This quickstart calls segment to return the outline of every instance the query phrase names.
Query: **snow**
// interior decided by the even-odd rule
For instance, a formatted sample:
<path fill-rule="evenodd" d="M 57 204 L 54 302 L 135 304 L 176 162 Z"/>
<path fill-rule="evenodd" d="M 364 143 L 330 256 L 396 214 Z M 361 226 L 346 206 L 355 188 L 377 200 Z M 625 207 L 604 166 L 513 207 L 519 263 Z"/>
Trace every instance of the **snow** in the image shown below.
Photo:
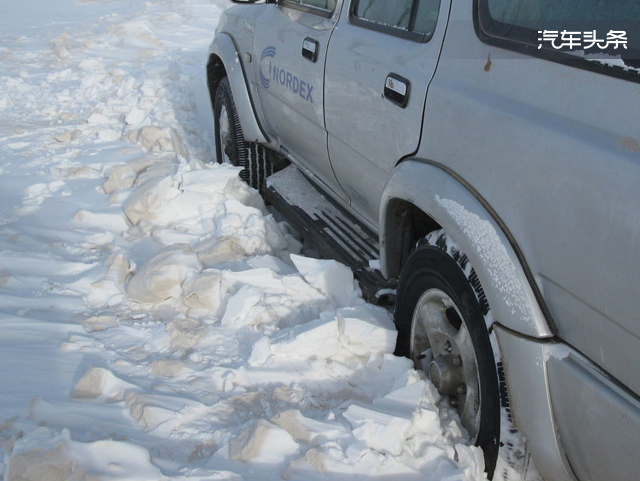
<path fill-rule="evenodd" d="M 467 481 L 483 479 L 481 451 L 470 445 L 454 412 L 440 405 L 440 396 L 407 359 L 393 356 L 396 333 L 388 311 L 365 303 L 350 271 L 338 262 L 301 256 L 301 245 L 269 211 L 258 194 L 238 179 L 238 168 L 211 164 L 214 138 L 205 75 L 206 50 L 226 0 L 59 0 L 27 0 L 0 6 L 0 193 L 0 475 L 5 481 L 210 480 L 343 479 L 382 476 L 388 479 Z"/>

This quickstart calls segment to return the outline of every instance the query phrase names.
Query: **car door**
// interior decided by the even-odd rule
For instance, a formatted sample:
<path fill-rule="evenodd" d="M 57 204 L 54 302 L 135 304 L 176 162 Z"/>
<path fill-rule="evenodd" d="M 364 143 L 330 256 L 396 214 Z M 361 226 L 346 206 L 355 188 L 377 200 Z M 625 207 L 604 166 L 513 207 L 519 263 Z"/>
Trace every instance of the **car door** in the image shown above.
<path fill-rule="evenodd" d="M 332 36 L 327 57 L 325 99 L 329 154 L 332 166 L 355 211 L 373 227 L 377 224 L 380 196 L 390 173 L 400 159 L 417 151 L 420 136 L 427 89 L 436 67 L 443 39 L 449 8 L 449 0 L 352 0 L 345 9 Z"/>
<path fill-rule="evenodd" d="M 255 80 L 260 103 L 265 114 L 267 131 L 279 141 L 284 152 L 308 173 L 328 187 L 339 197 L 344 197 L 330 165 L 327 147 L 327 136 L 324 119 L 324 99 L 323 84 L 326 52 L 330 37 L 337 22 L 341 0 L 282 0 L 271 8 L 267 8 L 256 21 L 254 35 L 255 68 Z"/>

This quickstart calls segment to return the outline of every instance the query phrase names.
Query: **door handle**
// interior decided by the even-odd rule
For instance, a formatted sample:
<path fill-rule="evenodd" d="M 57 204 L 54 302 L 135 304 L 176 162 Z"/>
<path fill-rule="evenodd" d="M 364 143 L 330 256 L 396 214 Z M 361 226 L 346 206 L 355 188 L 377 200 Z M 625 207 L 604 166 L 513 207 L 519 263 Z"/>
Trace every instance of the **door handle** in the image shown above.
<path fill-rule="evenodd" d="M 393 103 L 404 109 L 407 105 L 409 100 L 410 88 L 410 81 L 405 78 L 391 72 L 386 79 L 384 89 L 384 97 Z"/>
<path fill-rule="evenodd" d="M 307 59 L 314 63 L 317 61 L 318 57 L 319 47 L 319 42 L 316 40 L 309 37 L 304 39 L 302 47 L 302 56 Z"/>

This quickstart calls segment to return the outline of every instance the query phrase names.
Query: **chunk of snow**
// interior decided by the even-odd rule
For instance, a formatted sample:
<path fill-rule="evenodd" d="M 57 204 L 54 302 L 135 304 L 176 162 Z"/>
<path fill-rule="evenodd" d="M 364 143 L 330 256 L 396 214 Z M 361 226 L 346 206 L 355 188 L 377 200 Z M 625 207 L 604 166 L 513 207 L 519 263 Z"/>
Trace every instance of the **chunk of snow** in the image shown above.
<path fill-rule="evenodd" d="M 278 464 L 282 463 L 298 452 L 299 446 L 290 435 L 283 429 L 276 425 L 262 419 L 260 419 L 229 442 L 229 458 L 233 461 L 250 461 L 258 463 Z"/>
<path fill-rule="evenodd" d="M 14 451 L 8 458 L 7 473 L 5 479 L 9 481 L 69 481 L 74 480 L 110 481 L 131 479 L 134 472 L 136 481 L 156 481 L 163 478 L 160 470 L 151 464 L 149 452 L 143 447 L 130 443 L 107 440 L 85 443 L 76 442 L 71 440 L 69 432 L 65 430 L 58 434 L 46 428 L 42 427 L 29 433 L 15 443 Z"/>
<path fill-rule="evenodd" d="M 132 187 L 137 177 L 137 174 L 129 164 L 115 165 L 111 170 L 108 178 L 103 184 L 103 189 L 106 194 L 111 194 L 114 190 L 128 189 Z"/>
<path fill-rule="evenodd" d="M 127 293 L 130 298 L 142 304 L 150 304 L 162 302 L 169 299 L 179 300 L 183 292 L 182 284 L 188 277 L 202 270 L 202 266 L 188 245 L 174 245 L 163 250 L 146 263 L 133 275 L 127 286 Z"/>
<path fill-rule="evenodd" d="M 299 271 L 311 286 L 317 289 L 322 293 L 327 296 L 335 307 L 342 307 L 359 304 L 363 303 L 360 290 L 356 283 L 351 270 L 339 262 L 332 260 L 324 260 L 308 258 L 292 254 L 291 259 Z"/>
<path fill-rule="evenodd" d="M 397 456 L 401 454 L 408 438 L 425 388 L 425 383 L 421 381 L 393 392 L 386 396 L 376 400 L 370 406 L 357 403 L 352 405 L 345 411 L 344 416 L 352 425 L 354 436 L 364 442 L 370 447 L 382 453 L 389 453 Z M 439 420 L 437 415 L 432 420 L 439 428 Z"/>
<path fill-rule="evenodd" d="M 93 367 L 88 370 L 76 384 L 70 394 L 71 398 L 82 399 L 101 399 L 108 403 L 120 402 L 124 400 L 125 391 L 129 389 L 135 389 L 136 386 L 122 380 L 116 376 L 110 371 L 103 368 Z"/>

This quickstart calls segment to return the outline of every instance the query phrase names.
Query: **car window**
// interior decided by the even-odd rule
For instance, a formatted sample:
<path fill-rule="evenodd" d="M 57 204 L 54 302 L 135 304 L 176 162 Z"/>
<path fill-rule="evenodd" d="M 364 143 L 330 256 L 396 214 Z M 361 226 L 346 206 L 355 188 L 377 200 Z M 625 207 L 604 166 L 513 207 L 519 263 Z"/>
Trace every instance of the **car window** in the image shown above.
<path fill-rule="evenodd" d="M 432 37 L 437 21 L 440 4 L 440 0 L 354 0 L 351 13 L 353 23 L 395 35 L 409 38 L 419 41 L 427 41 Z"/>
<path fill-rule="evenodd" d="M 413 0 L 361 0 L 357 3 L 356 12 L 356 17 L 380 24 L 403 29 L 408 30 L 409 26 L 409 22 Z"/>
<path fill-rule="evenodd" d="M 440 0 L 423 0 L 418 2 L 417 12 L 416 13 L 414 30 L 431 38 L 436 26 L 440 5 Z"/>
<path fill-rule="evenodd" d="M 542 54 L 558 52 L 570 53 L 575 57 L 605 60 L 618 58 L 633 66 L 640 58 L 640 0 L 618 0 L 614 1 L 592 0 L 479 0 L 478 16 L 479 26 L 483 32 L 494 38 L 512 41 L 540 50 Z"/>

